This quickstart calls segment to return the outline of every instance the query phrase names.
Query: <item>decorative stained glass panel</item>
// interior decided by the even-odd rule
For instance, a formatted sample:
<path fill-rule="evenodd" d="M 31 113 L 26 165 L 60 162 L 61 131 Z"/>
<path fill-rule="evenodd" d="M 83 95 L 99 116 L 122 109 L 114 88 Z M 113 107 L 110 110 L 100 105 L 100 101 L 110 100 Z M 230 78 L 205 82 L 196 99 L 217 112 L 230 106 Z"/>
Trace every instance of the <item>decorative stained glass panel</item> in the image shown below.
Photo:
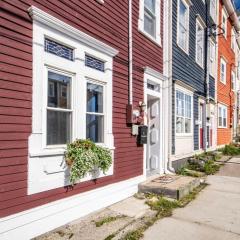
<path fill-rule="evenodd" d="M 56 55 L 60 57 L 62 57 L 69 60 L 73 61 L 73 49 L 58 43 L 54 41 L 49 39 L 45 39 L 45 51 Z"/>
<path fill-rule="evenodd" d="M 96 70 L 104 72 L 104 61 L 102 61 L 91 56 L 87 55 L 85 57 L 85 66 L 87 66 Z"/>

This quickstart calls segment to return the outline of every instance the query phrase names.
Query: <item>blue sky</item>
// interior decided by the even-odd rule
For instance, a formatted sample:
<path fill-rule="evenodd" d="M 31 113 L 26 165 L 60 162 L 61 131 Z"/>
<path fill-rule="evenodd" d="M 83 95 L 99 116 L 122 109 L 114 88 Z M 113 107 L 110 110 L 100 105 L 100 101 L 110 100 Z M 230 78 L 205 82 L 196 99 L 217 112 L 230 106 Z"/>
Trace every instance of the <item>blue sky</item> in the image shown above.
<path fill-rule="evenodd" d="M 234 0 L 236 7 L 237 8 L 239 9 L 240 7 L 240 0 Z"/>

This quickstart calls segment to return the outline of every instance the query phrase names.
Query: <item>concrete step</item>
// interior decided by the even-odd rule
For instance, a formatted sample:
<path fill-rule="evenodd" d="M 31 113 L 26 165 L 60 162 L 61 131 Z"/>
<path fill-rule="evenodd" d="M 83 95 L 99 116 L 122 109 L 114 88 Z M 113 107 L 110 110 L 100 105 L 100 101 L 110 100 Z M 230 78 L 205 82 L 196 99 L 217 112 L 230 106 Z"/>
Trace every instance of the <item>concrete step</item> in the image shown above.
<path fill-rule="evenodd" d="M 177 199 L 181 199 L 185 196 L 189 194 L 192 190 L 200 185 L 201 181 L 201 179 L 187 176 L 173 175 L 165 175 L 163 176 L 159 176 L 153 179 L 151 178 L 144 182 L 139 184 L 138 188 L 139 192 L 146 193 L 152 193 L 161 195 L 161 194 L 167 197 Z"/>

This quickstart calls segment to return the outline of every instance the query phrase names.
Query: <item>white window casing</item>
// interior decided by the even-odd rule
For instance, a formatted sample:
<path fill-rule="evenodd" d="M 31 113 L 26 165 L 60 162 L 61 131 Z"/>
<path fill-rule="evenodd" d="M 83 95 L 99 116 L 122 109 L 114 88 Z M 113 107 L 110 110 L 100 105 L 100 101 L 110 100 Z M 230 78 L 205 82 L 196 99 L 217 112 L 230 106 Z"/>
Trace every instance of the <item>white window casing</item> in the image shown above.
<path fill-rule="evenodd" d="M 33 19 L 33 98 L 32 127 L 32 133 L 29 139 L 29 149 L 28 194 L 31 194 L 64 186 L 69 184 L 69 170 L 65 163 L 63 154 L 66 149 L 66 144 L 51 145 L 47 144 L 47 109 L 55 111 L 67 112 L 71 112 L 71 122 L 70 126 L 71 130 L 70 141 L 86 138 L 86 101 L 87 83 L 89 82 L 103 86 L 103 112 L 101 113 L 104 117 L 103 132 L 103 142 L 98 144 L 108 148 L 114 153 L 114 140 L 112 130 L 112 82 L 113 58 L 118 52 L 118 51 L 102 42 L 99 41 L 35 7 L 30 7 L 29 12 Z M 71 78 L 70 89 L 71 94 L 69 95 L 71 103 L 69 109 L 61 109 L 49 106 L 48 101 L 48 95 L 54 96 L 54 88 L 52 84 L 48 90 L 48 72 L 51 71 Z M 73 61 L 68 60 L 53 54 L 49 53 L 44 50 L 44 38 L 48 38 L 60 43 L 74 50 L 74 57 Z M 85 55 L 89 55 L 104 62 L 105 70 L 101 71 L 85 66 Z M 62 97 L 67 98 L 66 94 L 67 87 L 62 85 L 60 89 Z M 113 174 L 113 165 L 107 174 L 108 175 Z M 87 176 L 83 181 L 89 180 L 93 176 Z M 99 177 L 105 176 L 101 172 Z"/>
<path fill-rule="evenodd" d="M 139 12 L 138 29 L 142 34 L 148 38 L 157 45 L 162 46 L 161 39 L 161 1 L 163 0 L 151 0 L 147 1 L 141 0 L 139 2 Z"/>
<path fill-rule="evenodd" d="M 204 30 L 205 24 L 200 17 L 201 16 L 197 16 L 196 21 L 196 36 L 195 53 L 195 60 L 198 64 L 200 66 L 203 68 L 204 60 Z"/>
<path fill-rule="evenodd" d="M 218 128 L 227 128 L 227 114 L 228 114 L 227 110 L 227 106 L 226 106 L 222 104 L 218 104 Z"/>
<path fill-rule="evenodd" d="M 175 128 L 176 136 L 192 136 L 193 132 L 193 94 L 191 91 L 187 90 L 180 86 L 176 86 L 175 95 L 175 100 L 176 98 L 175 105 Z"/>
<path fill-rule="evenodd" d="M 188 54 L 189 52 L 189 23 L 190 7 L 192 4 L 190 1 L 186 0 L 178 0 L 177 25 L 177 43 L 180 48 L 185 52 Z"/>
<path fill-rule="evenodd" d="M 227 67 L 227 63 L 224 59 L 224 58 L 221 57 L 220 60 L 220 82 L 223 82 L 221 83 L 226 84 L 226 75 Z"/>

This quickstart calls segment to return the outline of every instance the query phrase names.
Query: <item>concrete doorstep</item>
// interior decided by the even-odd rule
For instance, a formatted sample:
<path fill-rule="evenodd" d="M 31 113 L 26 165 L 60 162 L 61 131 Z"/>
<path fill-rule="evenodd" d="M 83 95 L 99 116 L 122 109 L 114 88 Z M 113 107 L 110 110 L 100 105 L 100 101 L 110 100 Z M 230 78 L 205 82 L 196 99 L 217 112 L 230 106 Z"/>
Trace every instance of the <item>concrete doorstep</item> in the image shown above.
<path fill-rule="evenodd" d="M 187 176 L 173 175 L 165 175 L 154 179 L 148 180 L 145 182 L 139 184 L 139 191 L 145 193 L 152 193 L 156 194 L 161 195 L 161 194 L 170 198 L 173 198 L 178 200 L 189 194 L 192 190 L 200 185 L 201 179 Z"/>

